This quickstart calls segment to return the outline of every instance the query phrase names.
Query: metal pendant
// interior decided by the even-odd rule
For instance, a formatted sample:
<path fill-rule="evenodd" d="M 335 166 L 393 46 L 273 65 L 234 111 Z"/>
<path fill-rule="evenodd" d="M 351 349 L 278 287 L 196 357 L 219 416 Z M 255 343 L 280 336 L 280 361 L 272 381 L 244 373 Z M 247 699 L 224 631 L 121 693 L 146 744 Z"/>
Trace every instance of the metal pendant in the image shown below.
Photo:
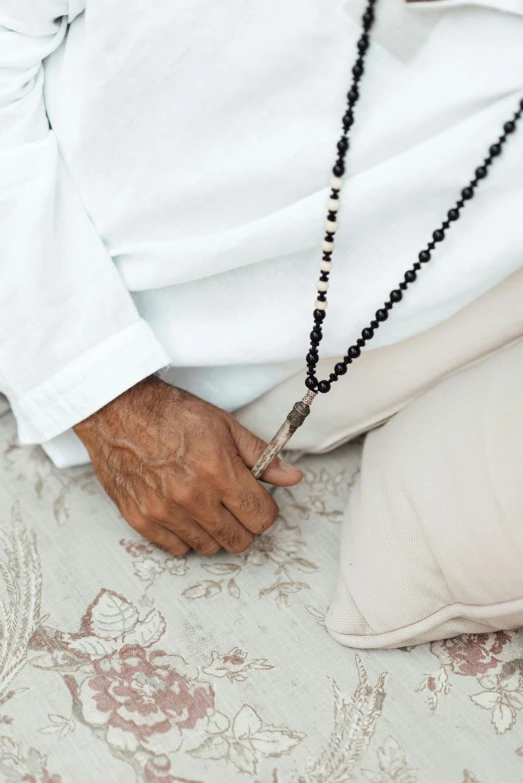
<path fill-rule="evenodd" d="M 278 455 L 285 446 L 296 431 L 303 423 L 310 412 L 310 406 L 318 394 L 313 391 L 308 391 L 302 400 L 296 402 L 285 421 L 276 433 L 259 459 L 251 471 L 255 478 L 260 478 L 273 459 Z"/>

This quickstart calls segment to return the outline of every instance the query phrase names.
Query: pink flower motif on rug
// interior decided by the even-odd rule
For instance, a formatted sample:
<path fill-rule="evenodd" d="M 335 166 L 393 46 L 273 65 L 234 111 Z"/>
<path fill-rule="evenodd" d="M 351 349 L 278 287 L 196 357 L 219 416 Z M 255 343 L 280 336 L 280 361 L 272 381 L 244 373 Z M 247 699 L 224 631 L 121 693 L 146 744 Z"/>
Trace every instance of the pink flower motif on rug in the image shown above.
<path fill-rule="evenodd" d="M 431 652 L 438 657 L 442 664 L 449 665 L 454 673 L 465 676 L 480 676 L 497 667 L 502 661 L 500 656 L 506 644 L 511 643 L 511 636 L 504 631 L 491 634 L 476 634 L 463 636 L 456 638 L 433 642 L 430 646 Z"/>
<path fill-rule="evenodd" d="M 257 659 L 247 660 L 248 656 L 247 652 L 235 647 L 229 653 L 220 655 L 217 651 L 212 651 L 212 659 L 210 664 L 202 668 L 202 673 L 219 678 L 227 677 L 231 681 L 242 681 L 247 679 L 248 673 L 252 670 L 268 670 L 274 668 L 264 659 Z"/>
<path fill-rule="evenodd" d="M 193 729 L 212 714 L 214 709 L 214 691 L 210 685 L 197 680 L 198 670 L 188 665 L 182 657 L 170 655 L 162 651 L 148 651 L 136 645 L 127 645 L 112 655 L 94 662 L 94 676 L 87 677 L 81 684 L 79 694 L 84 719 L 92 726 L 106 727 L 106 740 L 112 747 L 134 753 L 140 748 L 155 754 L 171 753 L 179 749 L 184 729 Z"/>

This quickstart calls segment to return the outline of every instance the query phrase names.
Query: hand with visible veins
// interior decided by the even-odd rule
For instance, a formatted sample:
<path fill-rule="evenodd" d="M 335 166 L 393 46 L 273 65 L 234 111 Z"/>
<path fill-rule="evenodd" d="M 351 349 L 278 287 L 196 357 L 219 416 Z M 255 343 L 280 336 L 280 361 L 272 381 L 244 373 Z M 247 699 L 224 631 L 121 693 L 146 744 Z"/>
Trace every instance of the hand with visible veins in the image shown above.
<path fill-rule="evenodd" d="M 249 472 L 267 444 L 242 426 L 228 413 L 187 392 L 167 384 L 155 376 L 150 376 L 74 427 L 75 432 L 87 448 L 100 483 L 128 523 L 148 540 L 176 556 L 181 556 L 191 548 L 203 555 L 214 554 L 222 547 L 231 552 L 242 552 L 250 545 L 255 534 L 261 533 L 273 523 L 278 513 L 277 505 L 269 493 Z M 304 477 L 301 471 L 276 458 L 264 473 L 263 480 L 277 486 L 293 486 Z"/>

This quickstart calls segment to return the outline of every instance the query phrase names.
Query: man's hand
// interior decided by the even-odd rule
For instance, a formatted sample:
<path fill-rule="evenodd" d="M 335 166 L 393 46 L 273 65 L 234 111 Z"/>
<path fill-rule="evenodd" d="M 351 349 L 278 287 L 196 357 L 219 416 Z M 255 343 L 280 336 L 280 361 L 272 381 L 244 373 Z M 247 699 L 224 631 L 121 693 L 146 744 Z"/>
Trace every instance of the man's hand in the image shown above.
<path fill-rule="evenodd" d="M 184 555 L 191 547 L 203 555 L 213 554 L 223 547 L 230 552 L 243 552 L 253 540 L 253 534 L 260 534 L 274 522 L 278 508 L 272 497 L 249 472 L 267 445 L 233 419 L 231 415 L 187 392 L 174 388 L 152 375 L 76 426 L 75 431 L 86 447 L 100 482 L 129 524 L 147 539 L 176 556 Z M 281 487 L 298 484 L 304 474 L 276 458 L 264 473 L 263 480 Z"/>

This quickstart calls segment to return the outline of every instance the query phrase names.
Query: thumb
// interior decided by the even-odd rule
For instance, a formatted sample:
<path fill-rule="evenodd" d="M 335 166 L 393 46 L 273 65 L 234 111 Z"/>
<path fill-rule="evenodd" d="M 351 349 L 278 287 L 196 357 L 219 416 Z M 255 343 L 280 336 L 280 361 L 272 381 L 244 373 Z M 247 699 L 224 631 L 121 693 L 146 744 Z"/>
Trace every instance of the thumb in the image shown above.
<path fill-rule="evenodd" d="M 231 431 L 239 453 L 246 466 L 250 469 L 254 466 L 268 444 L 253 433 L 241 425 L 237 421 L 233 420 L 231 424 Z M 277 486 L 291 486 L 300 482 L 304 476 L 302 471 L 276 457 L 266 469 L 262 476 L 262 480 Z"/>

